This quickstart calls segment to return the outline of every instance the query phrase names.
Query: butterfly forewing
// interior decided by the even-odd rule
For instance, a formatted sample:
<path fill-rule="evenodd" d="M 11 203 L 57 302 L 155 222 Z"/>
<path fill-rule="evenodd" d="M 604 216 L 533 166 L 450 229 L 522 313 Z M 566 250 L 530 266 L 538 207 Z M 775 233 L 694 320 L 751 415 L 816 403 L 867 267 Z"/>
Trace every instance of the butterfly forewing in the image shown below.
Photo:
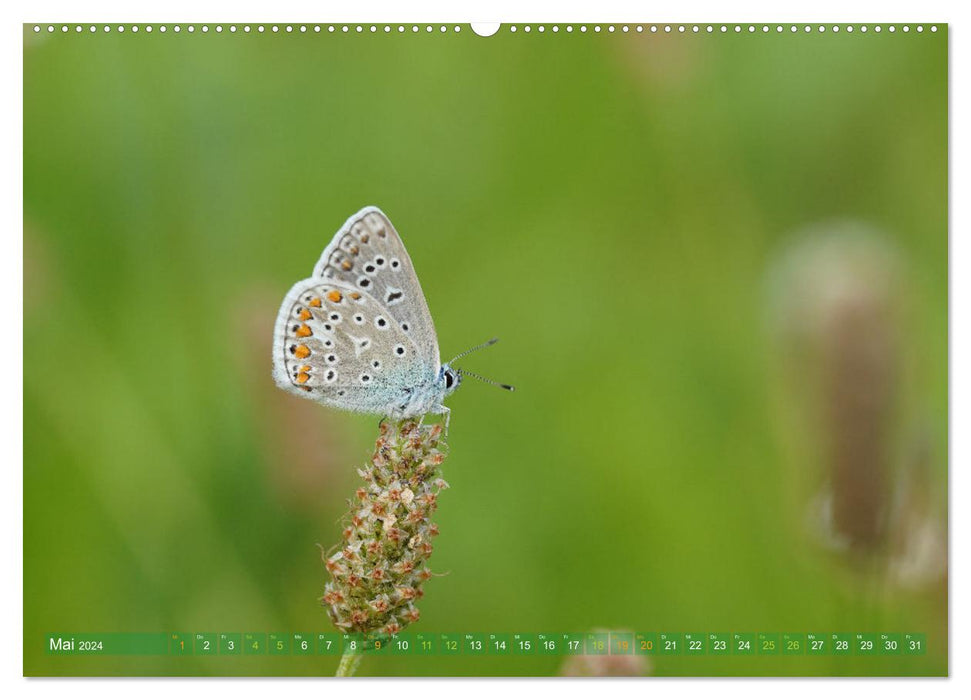
<path fill-rule="evenodd" d="M 349 218 L 325 250 L 314 271 L 314 276 L 330 280 L 339 280 L 361 292 L 369 294 L 395 323 L 398 330 L 412 338 L 417 348 L 420 360 L 435 373 L 439 364 L 439 349 L 432 319 L 411 260 L 398 234 L 388 218 L 377 207 L 367 207 Z"/>
<path fill-rule="evenodd" d="M 407 402 L 415 388 L 429 382 L 435 369 L 424 362 L 412 337 L 400 327 L 378 300 L 369 293 L 340 279 L 316 277 L 298 282 L 286 296 L 278 316 L 274 339 L 274 376 L 278 385 L 294 393 L 345 409 L 373 413 L 391 413 Z"/>

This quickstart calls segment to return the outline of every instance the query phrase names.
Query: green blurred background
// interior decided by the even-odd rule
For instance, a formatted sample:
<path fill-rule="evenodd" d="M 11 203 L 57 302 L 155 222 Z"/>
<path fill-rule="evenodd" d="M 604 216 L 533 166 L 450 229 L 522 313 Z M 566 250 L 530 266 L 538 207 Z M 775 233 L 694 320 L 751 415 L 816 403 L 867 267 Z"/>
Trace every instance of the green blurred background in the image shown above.
<path fill-rule="evenodd" d="M 315 543 L 330 545 L 376 434 L 377 417 L 345 415 L 280 392 L 270 378 L 270 341 L 278 304 L 293 281 L 305 277 L 344 218 L 368 203 L 382 207 L 401 233 L 419 273 L 446 358 L 496 334 L 501 344 L 465 360 L 466 367 L 518 386 L 512 395 L 469 380 L 450 401 L 453 413 L 433 568 L 449 575 L 429 581 L 415 632 L 584 632 L 598 628 L 643 631 L 922 632 L 929 652 L 921 657 L 656 657 L 639 670 L 656 675 L 946 674 L 947 668 L 946 517 L 947 449 L 947 32 L 679 34 L 508 32 L 482 39 L 471 32 L 313 33 L 74 33 L 68 33 L 24 30 L 24 670 L 26 674 L 168 674 L 327 675 L 337 666 L 334 657 L 52 658 L 42 651 L 46 632 L 311 632 L 332 630 L 317 600 L 326 578 Z M 896 503 L 917 491 L 936 557 L 887 539 L 861 555 L 829 549 L 807 524 L 830 467 L 812 448 L 829 440 L 813 412 L 827 401 L 799 388 L 819 360 L 797 358 L 773 328 L 775 262 L 800 230 L 840 218 L 863 222 L 899 263 L 899 311 L 893 322 L 892 418 L 880 433 Z M 560 674 L 563 657 L 387 657 L 365 660 L 361 673 L 377 675 Z M 915 439 L 922 444 L 919 488 L 904 480 Z M 891 572 L 900 558 L 924 575 L 904 586 Z"/>

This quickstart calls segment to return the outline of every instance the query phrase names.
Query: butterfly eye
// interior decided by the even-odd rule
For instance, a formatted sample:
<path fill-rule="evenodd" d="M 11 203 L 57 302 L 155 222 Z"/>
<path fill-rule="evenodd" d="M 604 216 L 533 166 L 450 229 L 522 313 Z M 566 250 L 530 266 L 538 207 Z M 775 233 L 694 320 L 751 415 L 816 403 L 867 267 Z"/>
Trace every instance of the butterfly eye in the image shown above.
<path fill-rule="evenodd" d="M 447 389 L 451 388 L 454 383 L 454 378 L 453 374 L 448 370 L 445 374 L 445 384 Z"/>

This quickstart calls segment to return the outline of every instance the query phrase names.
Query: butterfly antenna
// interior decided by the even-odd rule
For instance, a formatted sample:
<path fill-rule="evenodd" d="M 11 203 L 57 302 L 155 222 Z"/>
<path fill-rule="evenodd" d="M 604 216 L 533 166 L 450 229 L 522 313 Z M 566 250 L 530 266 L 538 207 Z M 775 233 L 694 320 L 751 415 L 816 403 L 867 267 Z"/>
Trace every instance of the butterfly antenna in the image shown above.
<path fill-rule="evenodd" d="M 456 371 L 463 376 L 470 376 L 487 384 L 493 385 L 509 391 L 514 391 L 515 387 L 511 385 L 498 382 L 484 377 L 475 373 L 457 368 Z M 496 341 L 491 341 L 487 345 L 491 344 Z"/>
<path fill-rule="evenodd" d="M 448 364 L 452 364 L 457 360 L 461 358 L 466 356 L 471 353 L 490 346 L 498 342 L 499 338 L 493 338 L 481 344 L 467 350 L 461 353 L 450 360 Z"/>

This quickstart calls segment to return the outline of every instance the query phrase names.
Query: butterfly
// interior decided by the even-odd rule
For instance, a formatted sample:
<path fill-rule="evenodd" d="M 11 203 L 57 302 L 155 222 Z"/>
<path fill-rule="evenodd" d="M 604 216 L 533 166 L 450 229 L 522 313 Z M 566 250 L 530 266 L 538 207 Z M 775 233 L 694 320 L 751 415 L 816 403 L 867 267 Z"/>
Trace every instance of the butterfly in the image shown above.
<path fill-rule="evenodd" d="M 496 343 L 496 338 L 465 352 L 447 363 L 441 363 L 434 324 L 413 265 L 401 239 L 385 213 L 370 205 L 349 218 L 324 250 L 310 278 L 297 282 L 285 296 L 276 320 L 273 345 L 273 377 L 279 388 L 339 409 L 400 418 L 419 417 L 428 413 L 443 414 L 448 425 L 449 411 L 443 400 L 460 386 L 464 373 L 512 391 L 510 387 L 452 367 L 451 363 L 473 351 Z"/>

